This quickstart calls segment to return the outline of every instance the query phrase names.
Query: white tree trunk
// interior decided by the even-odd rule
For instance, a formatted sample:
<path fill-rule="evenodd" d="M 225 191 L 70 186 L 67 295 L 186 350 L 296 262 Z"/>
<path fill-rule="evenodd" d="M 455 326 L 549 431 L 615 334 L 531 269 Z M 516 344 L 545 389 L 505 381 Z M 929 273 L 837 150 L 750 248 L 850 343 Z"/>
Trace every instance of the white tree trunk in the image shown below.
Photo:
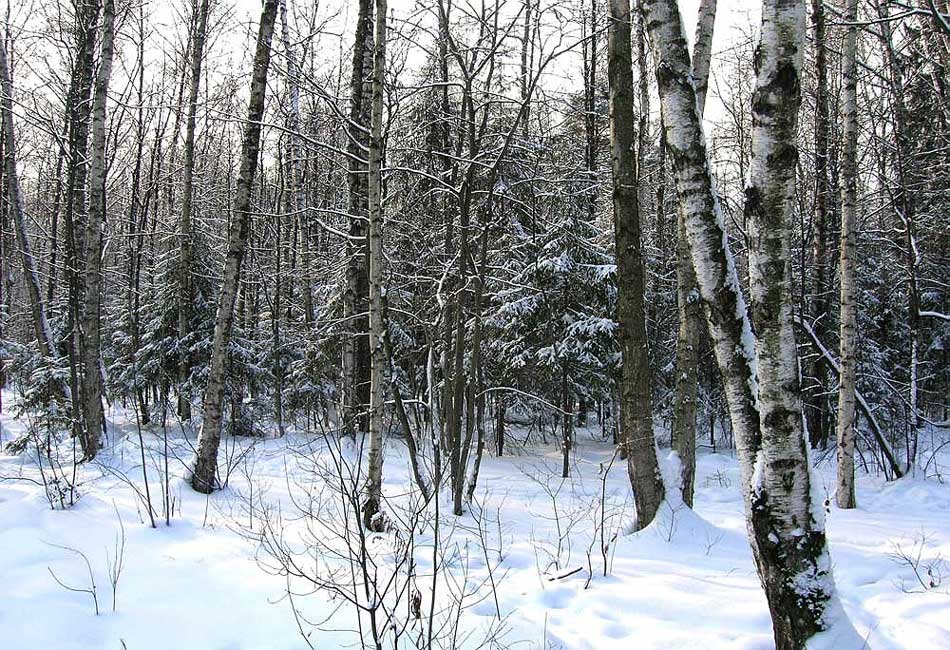
<path fill-rule="evenodd" d="M 824 627 L 822 614 L 832 596 L 833 589 L 820 504 L 813 503 L 811 471 L 805 437 L 796 342 L 794 336 L 790 246 L 790 234 L 795 214 L 798 116 L 800 101 L 800 81 L 805 42 L 805 5 L 803 0 L 764 0 L 762 10 L 762 32 L 756 59 L 757 76 L 752 105 L 752 157 L 744 207 L 750 238 L 749 263 L 751 311 L 757 337 L 760 430 L 763 441 L 756 459 L 751 498 L 751 518 L 759 539 L 760 575 L 770 602 L 777 646 L 798 648 Z"/>
<path fill-rule="evenodd" d="M 839 508 L 856 508 L 854 473 L 856 378 L 856 316 L 855 281 L 854 277 L 856 248 L 857 184 L 857 104 L 856 97 L 857 75 L 857 0 L 848 0 L 845 20 L 849 23 L 843 47 L 842 96 L 843 146 L 842 159 L 843 180 L 840 255 L 840 382 L 838 398 L 837 439 L 837 477 L 836 502 Z"/>
<path fill-rule="evenodd" d="M 371 360 L 369 419 L 369 444 L 367 476 L 363 515 L 365 528 L 381 532 L 384 523 L 380 513 L 383 455 L 383 421 L 385 360 L 382 304 L 383 260 L 382 249 L 382 181 L 381 177 L 383 101 L 385 68 L 387 0 L 376 0 L 376 29 L 372 80 L 368 180 L 369 240 L 369 340 Z"/>
<path fill-rule="evenodd" d="M 699 342 L 703 327 L 699 293 L 686 239 L 685 211 L 677 204 L 676 235 L 676 263 L 678 327 L 676 346 L 676 377 L 671 430 L 672 446 L 680 461 L 680 491 L 684 502 L 692 508 L 695 478 L 696 450 L 696 413 Z M 692 80 L 696 92 L 697 112 L 701 119 L 704 111 L 705 93 L 708 82 L 717 0 L 702 0 L 700 7 L 692 61 Z"/>
<path fill-rule="evenodd" d="M 89 208 L 85 236 L 83 309 L 81 318 L 82 330 L 82 392 L 84 421 L 83 450 L 86 459 L 94 458 L 99 448 L 103 423 L 102 397 L 103 381 L 100 361 L 101 331 L 100 313 L 102 236 L 105 219 L 106 202 L 105 191 L 106 105 L 114 51 L 115 23 L 115 11 L 114 0 L 105 0 L 102 15 L 100 63 L 95 82 L 91 114 L 92 118 L 91 137 L 91 158 L 89 172 Z"/>
<path fill-rule="evenodd" d="M 760 360 L 710 172 L 682 22 L 676 0 L 644 0 L 644 10 L 657 61 L 657 78 L 668 144 L 681 205 L 685 213 L 687 240 L 729 405 L 739 458 L 751 546 L 771 610 L 776 644 L 780 650 L 800 648 L 832 622 L 826 615 L 834 590 L 819 512 L 813 505 L 797 380 L 796 354 L 788 301 L 787 219 L 797 153 L 794 147 L 804 14 L 804 7 L 799 1 L 764 1 L 755 112 L 757 166 L 752 175 L 751 199 L 774 210 L 765 216 L 753 205 L 759 223 L 753 240 L 756 323 L 763 335 Z M 774 231 L 765 232 L 764 223 L 772 224 Z"/>
<path fill-rule="evenodd" d="M 234 202 L 234 213 L 228 233 L 228 246 L 222 283 L 217 307 L 208 382 L 203 403 L 203 422 L 199 437 L 197 453 L 191 483 L 198 492 L 209 493 L 214 490 L 217 466 L 217 454 L 221 432 L 225 382 L 229 356 L 228 351 L 234 319 L 234 309 L 240 281 L 241 268 L 250 228 L 251 193 L 259 157 L 261 126 L 264 109 L 267 74 L 270 60 L 271 46 L 277 11 L 277 0 L 264 0 L 254 60 L 247 120 L 245 124 L 239 173 Z"/>

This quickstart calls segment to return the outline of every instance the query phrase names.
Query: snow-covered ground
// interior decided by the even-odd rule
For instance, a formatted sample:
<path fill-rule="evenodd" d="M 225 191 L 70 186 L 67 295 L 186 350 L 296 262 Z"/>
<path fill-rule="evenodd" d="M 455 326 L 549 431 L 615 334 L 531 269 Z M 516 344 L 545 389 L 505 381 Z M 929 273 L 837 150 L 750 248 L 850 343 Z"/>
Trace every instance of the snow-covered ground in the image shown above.
<path fill-rule="evenodd" d="M 175 504 L 170 526 L 149 527 L 142 499 L 141 455 L 135 425 L 113 412 L 117 434 L 97 463 L 81 467 L 77 479 L 81 499 L 70 509 L 51 511 L 34 465 L 26 456 L 0 455 L 0 648 L 75 650 L 264 649 L 358 647 L 357 617 L 345 598 L 354 565 L 327 552 L 343 540 L 340 502 L 321 474 L 338 460 L 355 462 L 357 449 L 334 455 L 320 436 L 299 434 L 259 442 L 243 441 L 229 451 L 234 467 L 228 488 L 208 498 L 191 491 L 183 480 L 189 441 L 172 435 L 171 491 Z M 638 534 L 624 534 L 633 512 L 625 464 L 614 460 L 611 445 L 582 430 L 570 480 L 560 481 L 560 457 L 553 445 L 526 448 L 500 459 L 485 455 L 472 514 L 453 518 L 448 492 L 441 497 L 438 538 L 431 509 L 409 524 L 394 525 L 401 532 L 370 536 L 365 546 L 385 578 L 399 558 L 412 558 L 402 571 L 405 587 L 392 620 L 404 632 L 398 647 L 414 647 L 414 639 L 428 635 L 427 614 L 433 607 L 437 647 L 604 648 L 772 648 L 769 617 L 745 537 L 735 459 L 723 454 L 700 454 L 695 511 L 666 508 L 653 525 Z M 906 479 L 891 484 L 863 475 L 859 480 L 857 511 L 828 510 L 828 527 L 836 581 L 844 607 L 869 648 L 886 649 L 950 649 L 950 565 L 940 559 L 950 557 L 950 487 L 936 480 Z M 393 438 L 388 444 L 384 476 L 390 517 L 411 518 L 410 478 L 403 444 Z M 161 502 L 162 438 L 154 428 L 145 432 L 151 499 Z M 292 548 L 299 567 L 323 583 L 282 575 L 270 548 Z M 3 444 L 27 426 L 2 414 Z M 114 597 L 109 571 L 119 557 L 123 565 Z M 64 588 L 89 589 L 93 576 L 100 614 L 96 617 L 91 594 Z M 435 604 L 430 599 L 433 564 L 440 567 Z M 832 469 L 823 466 L 819 476 L 831 486 Z M 420 617 L 413 615 L 415 596 L 421 598 Z M 606 574 L 600 539 L 607 541 Z"/>

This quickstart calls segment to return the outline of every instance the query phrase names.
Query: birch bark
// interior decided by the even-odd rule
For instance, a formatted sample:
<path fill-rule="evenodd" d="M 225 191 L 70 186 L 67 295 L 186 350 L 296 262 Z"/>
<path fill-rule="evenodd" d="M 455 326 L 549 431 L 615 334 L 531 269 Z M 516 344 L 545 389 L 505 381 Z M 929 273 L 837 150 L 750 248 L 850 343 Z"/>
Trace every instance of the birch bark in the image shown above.
<path fill-rule="evenodd" d="M 380 516 L 383 456 L 383 420 L 385 359 L 382 302 L 383 260 L 382 249 L 382 190 L 381 167 L 383 142 L 382 131 L 387 15 L 387 0 L 376 0 L 375 41 L 371 90 L 371 105 L 368 174 L 369 248 L 369 341 L 371 360 L 369 418 L 369 444 L 367 478 L 362 522 L 367 529 L 382 532 L 384 519 Z"/>
<path fill-rule="evenodd" d="M 856 507 L 854 476 L 856 377 L 856 306 L 854 280 L 856 245 L 857 189 L 857 115 L 856 111 L 857 61 L 857 0 L 848 0 L 845 19 L 848 25 L 843 48 L 842 94 L 843 149 L 842 164 L 843 184 L 840 254 L 840 334 L 839 338 L 840 380 L 838 399 L 837 442 L 837 475 L 836 502 L 838 507 L 848 509 Z"/>
<path fill-rule="evenodd" d="M 270 61 L 271 45 L 277 10 L 277 0 L 264 0 L 254 61 L 247 121 L 244 130 L 239 174 L 236 186 L 234 213 L 228 232 L 228 246 L 223 278 L 217 307 L 209 375 L 203 406 L 204 418 L 199 437 L 197 453 L 191 483 L 198 492 L 211 493 L 215 486 L 218 450 L 222 423 L 225 379 L 228 362 L 228 351 L 234 319 L 234 309 L 240 281 L 241 267 L 247 245 L 250 224 L 251 194 L 260 151 L 261 122 L 264 110 L 267 74 Z"/>
<path fill-rule="evenodd" d="M 693 504 L 696 457 L 696 409 L 698 376 L 698 350 L 702 327 L 702 310 L 686 237 L 685 213 L 678 205 L 676 224 L 676 261 L 678 328 L 676 346 L 676 374 L 671 435 L 673 448 L 680 460 L 680 489 L 683 500 L 690 508 Z M 710 65 L 717 0 L 703 0 L 700 5 L 691 74 L 695 90 L 698 116 L 702 119 Z"/>
<path fill-rule="evenodd" d="M 82 314 L 82 390 L 84 423 L 83 450 L 85 459 L 92 459 L 99 450 L 104 421 L 102 403 L 103 382 L 100 356 L 101 338 L 100 305 L 101 285 L 102 233 L 105 221 L 106 203 L 105 191 L 106 105 L 114 51 L 115 23 L 115 6 L 113 0 L 104 0 L 102 15 L 100 65 L 95 81 L 92 107 L 91 154 L 89 173 L 89 207 L 85 236 L 83 309 Z"/>
<path fill-rule="evenodd" d="M 788 297 L 787 224 L 797 152 L 794 148 L 805 9 L 800 0 L 764 0 L 762 38 L 757 58 L 758 77 L 754 104 L 755 154 L 747 207 L 756 222 L 753 235 L 753 307 L 763 340 L 756 346 L 710 171 L 695 90 L 690 78 L 691 64 L 678 7 L 674 0 L 645 0 L 643 6 L 657 61 L 657 78 L 670 156 L 686 225 L 687 240 L 714 348 L 725 387 L 737 445 L 750 541 L 772 617 L 777 649 L 805 648 L 810 639 L 833 623 L 827 615 L 835 591 L 822 523 L 813 501 L 798 393 L 796 355 Z"/>

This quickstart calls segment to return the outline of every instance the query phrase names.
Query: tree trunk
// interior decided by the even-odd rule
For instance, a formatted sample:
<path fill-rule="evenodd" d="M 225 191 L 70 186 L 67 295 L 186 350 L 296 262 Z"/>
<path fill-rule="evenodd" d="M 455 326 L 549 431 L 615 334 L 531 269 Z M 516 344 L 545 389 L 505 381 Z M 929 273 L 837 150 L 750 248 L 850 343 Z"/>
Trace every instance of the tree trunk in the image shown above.
<path fill-rule="evenodd" d="M 671 0 L 644 0 L 644 10 L 657 59 L 657 79 L 676 184 L 685 215 L 688 244 L 729 405 L 739 458 L 751 545 L 772 616 L 776 645 L 779 650 L 804 648 L 808 640 L 834 622 L 826 616 L 834 589 L 823 529 L 811 497 L 809 468 L 801 421 L 795 347 L 788 298 L 787 219 L 797 153 L 794 146 L 805 7 L 799 2 L 764 0 L 755 107 L 756 161 L 748 196 L 755 221 L 753 279 L 757 327 L 763 332 L 761 367 L 756 371 L 759 361 L 749 319 L 709 169 L 703 131 L 690 74 L 690 60 L 677 4 Z"/>
<path fill-rule="evenodd" d="M 290 203 L 295 213 L 300 235 L 301 246 L 302 288 L 304 323 L 311 324 L 314 317 L 311 281 L 311 257 L 309 220 L 307 214 L 307 194 L 305 186 L 304 153 L 300 135 L 301 124 L 300 113 L 300 64 L 291 40 L 287 15 L 287 0 L 280 0 L 279 13 L 280 11 L 281 33 L 287 68 L 287 88 L 288 96 L 287 119 L 287 164 L 289 179 L 288 185 L 292 197 Z"/>
<path fill-rule="evenodd" d="M 192 278 L 194 229 L 193 224 L 196 113 L 200 86 L 210 0 L 199 0 L 194 4 L 195 18 L 195 33 L 192 41 L 191 70 L 185 131 L 183 171 L 182 209 L 179 224 L 180 247 L 179 252 L 179 304 L 178 323 L 179 357 L 178 414 L 185 422 L 191 418 L 191 394 L 186 386 L 190 372 L 190 357 L 187 340 L 191 332 L 192 308 L 194 299 Z"/>
<path fill-rule="evenodd" d="M 682 499 L 689 507 L 693 506 L 696 460 L 696 409 L 698 382 L 698 349 L 703 327 L 699 293 L 686 239 L 685 212 L 678 205 L 676 221 L 676 261 L 678 328 L 676 344 L 676 376 L 674 390 L 671 442 L 680 462 L 680 488 Z M 692 78 L 695 89 L 698 116 L 702 118 L 708 81 L 717 2 L 713 0 L 702 0 L 700 7 L 692 63 Z"/>
<path fill-rule="evenodd" d="M 810 309 L 818 336 L 824 339 L 830 325 L 830 319 L 828 314 L 829 270 L 828 232 L 829 222 L 829 200 L 830 196 L 828 171 L 829 149 L 829 128 L 827 53 L 825 30 L 824 0 L 812 0 L 812 18 L 814 34 L 816 80 L 815 149 L 815 199 L 813 244 L 815 277 Z M 810 364 L 810 373 L 815 379 L 815 387 L 804 394 L 806 419 L 809 427 L 809 442 L 813 448 L 827 447 L 828 431 L 828 414 L 824 395 L 826 379 L 824 364 L 818 359 Z"/>
<path fill-rule="evenodd" d="M 846 18 L 848 24 L 843 50 L 842 92 L 843 150 L 842 170 L 844 181 L 842 196 L 842 213 L 840 255 L 840 380 L 838 400 L 837 439 L 837 477 L 836 500 L 838 507 L 848 509 L 856 507 L 854 476 L 856 364 L 856 336 L 857 332 L 855 284 L 857 193 L 857 0 L 848 0 Z"/>
<path fill-rule="evenodd" d="M 346 330 L 344 334 L 343 377 L 344 427 L 351 434 L 357 429 L 367 431 L 366 409 L 369 402 L 371 387 L 370 368 L 371 362 L 367 315 L 368 277 L 367 235 L 368 197 L 367 159 L 370 122 L 371 82 L 374 48 L 372 11 L 374 0 L 359 0 L 356 34 L 353 53 L 347 151 L 349 166 L 348 177 L 348 210 L 350 217 L 349 238 L 346 243 L 348 256 L 344 297 L 344 317 Z"/>
<path fill-rule="evenodd" d="M 17 153 L 12 109 L 13 87 L 5 47 L 0 43 L 0 80 L 2 92 L 3 160 L 3 172 L 6 183 L 6 195 L 12 215 L 14 228 L 21 254 L 23 269 L 29 297 L 34 333 L 41 354 L 48 358 L 56 356 L 56 347 L 49 325 L 38 274 L 27 230 L 22 197 L 16 165 Z"/>
<path fill-rule="evenodd" d="M 894 155 L 898 187 L 893 192 L 893 208 L 902 227 L 900 231 L 904 266 L 906 271 L 908 332 L 910 340 L 908 365 L 909 369 L 908 395 L 909 419 L 908 426 L 907 473 L 913 473 L 916 465 L 919 414 L 918 407 L 918 373 L 920 346 L 920 300 L 918 284 L 918 268 L 920 260 L 916 238 L 916 205 L 915 194 L 911 187 L 913 144 L 907 134 L 909 111 L 906 102 L 904 76 L 900 59 L 894 41 L 888 3 L 877 0 L 876 4 L 879 18 L 880 32 L 884 45 L 888 67 L 887 79 L 893 102 L 893 134 L 895 142 Z"/>
<path fill-rule="evenodd" d="M 82 345 L 81 308 L 84 297 L 81 268 L 83 245 L 82 238 L 86 212 L 87 151 L 91 108 L 90 94 L 92 89 L 97 23 L 99 8 L 97 0 L 83 0 L 77 8 L 75 31 L 77 53 L 72 72 L 67 100 L 68 140 L 68 158 L 64 228 L 65 241 L 64 270 L 68 285 L 67 298 L 67 313 L 68 349 L 70 373 L 72 435 L 82 442 L 88 439 L 83 430 L 83 390 L 80 370 Z M 98 442 L 98 432 L 93 436 Z"/>
<path fill-rule="evenodd" d="M 243 259 L 245 253 L 250 225 L 251 193 L 259 157 L 261 128 L 272 39 L 277 11 L 277 0 L 264 0 L 254 61 L 247 121 L 245 125 L 239 171 L 235 192 L 234 214 L 229 228 L 227 254 L 216 314 L 209 377 L 203 404 L 204 419 L 200 433 L 194 471 L 191 482 L 194 489 L 208 494 L 214 490 L 217 465 L 217 454 L 221 432 L 225 379 L 228 363 L 228 350 L 234 319 L 234 310 Z"/>
<path fill-rule="evenodd" d="M 382 303 L 383 281 L 382 226 L 383 219 L 381 166 L 383 151 L 383 131 L 382 127 L 384 91 L 387 12 L 387 0 L 376 0 L 375 42 L 371 91 L 371 104 L 368 175 L 369 247 L 369 342 L 371 358 L 371 383 L 369 409 L 369 444 L 367 478 L 362 522 L 367 529 L 382 532 L 384 521 L 379 517 L 382 485 L 383 447 L 383 422 L 385 358 Z"/>
<path fill-rule="evenodd" d="M 771 608 L 777 646 L 798 647 L 824 627 L 819 613 L 831 597 L 830 586 L 821 577 L 827 552 L 823 527 L 811 501 L 811 477 L 803 424 L 796 342 L 793 329 L 790 233 L 794 216 L 796 178 L 798 114 L 803 51 L 805 6 L 803 0 L 764 0 L 762 34 L 756 60 L 757 77 L 752 106 L 752 156 L 744 206 L 750 240 L 749 263 L 751 314 L 757 337 L 758 404 L 762 441 L 752 492 L 752 526 L 775 537 L 759 539 L 759 557 L 779 560 L 782 566 L 773 566 L 771 561 L 760 562 L 761 574 Z M 788 593 L 789 583 L 803 576 L 812 581 L 806 594 Z"/>
<path fill-rule="evenodd" d="M 85 237 L 84 294 L 82 317 L 82 343 L 84 436 L 82 440 L 85 459 L 92 459 L 99 449 L 104 420 L 102 404 L 103 382 L 101 363 L 101 324 L 100 315 L 102 236 L 106 215 L 105 178 L 107 169 L 105 159 L 106 137 L 106 106 L 114 49 L 115 6 L 113 0 L 104 0 L 102 16 L 100 64 L 95 83 L 92 107 L 91 158 L 89 173 L 89 206 Z"/>
<path fill-rule="evenodd" d="M 644 265 L 641 241 L 638 189 L 639 183 L 635 154 L 636 131 L 634 115 L 631 38 L 631 16 L 629 0 L 609 0 L 610 22 L 608 36 L 608 73 L 610 93 L 610 127 L 614 214 L 618 279 L 618 305 L 623 362 L 621 386 L 622 412 L 628 468 L 635 499 L 638 527 L 643 528 L 651 522 L 664 498 L 664 488 L 659 472 L 653 428 L 651 387 L 644 317 Z"/>

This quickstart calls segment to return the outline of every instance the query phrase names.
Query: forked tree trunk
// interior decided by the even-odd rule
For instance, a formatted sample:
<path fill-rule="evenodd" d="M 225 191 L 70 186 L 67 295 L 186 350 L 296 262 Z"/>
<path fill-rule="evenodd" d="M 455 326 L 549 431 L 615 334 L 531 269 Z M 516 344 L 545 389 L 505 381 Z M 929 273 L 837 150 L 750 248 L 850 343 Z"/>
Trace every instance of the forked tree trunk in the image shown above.
<path fill-rule="evenodd" d="M 608 63 L 610 114 L 610 136 L 613 188 L 613 202 L 619 294 L 618 303 L 621 348 L 623 357 L 621 387 L 624 444 L 627 454 L 628 470 L 634 493 L 638 527 L 643 528 L 652 521 L 664 497 L 664 488 L 659 472 L 653 428 L 651 387 L 644 317 L 644 265 L 641 241 L 636 152 L 636 132 L 633 95 L 635 88 L 632 77 L 631 16 L 629 0 L 609 0 Z"/>
<path fill-rule="evenodd" d="M 264 0 L 254 60 L 247 120 L 245 124 L 239 173 L 235 193 L 234 212 L 228 234 L 228 248 L 216 314 L 209 377 L 203 404 L 203 419 L 191 484 L 198 492 L 209 493 L 214 490 L 223 412 L 223 403 L 226 373 L 228 364 L 228 349 L 234 322 L 234 310 L 243 259 L 245 253 L 250 226 L 251 196 L 260 150 L 261 122 L 264 110 L 267 74 L 270 60 L 271 45 L 277 10 L 277 0 Z"/>
<path fill-rule="evenodd" d="M 102 236 L 105 220 L 106 199 L 105 192 L 106 104 L 114 50 L 115 5 L 113 0 L 104 0 L 102 16 L 100 66 L 95 82 L 92 107 L 91 158 L 89 173 L 89 206 L 85 237 L 83 310 L 82 315 L 82 390 L 84 422 L 83 450 L 85 459 L 92 459 L 98 451 L 104 424 L 102 403 L 103 385 L 100 354 L 101 340 L 101 326 L 100 315 Z"/>
<path fill-rule="evenodd" d="M 677 3 L 673 0 L 644 0 L 644 10 L 657 59 L 657 79 L 676 184 L 685 216 L 688 244 L 729 405 L 739 459 L 750 541 L 772 616 L 776 645 L 779 650 L 804 648 L 809 639 L 832 623 L 829 611 L 834 589 L 818 504 L 812 504 L 807 451 L 803 435 L 797 377 L 796 354 L 788 298 L 787 221 L 797 153 L 794 146 L 805 7 L 798 1 L 764 0 L 754 112 L 756 159 L 749 199 L 755 221 L 753 276 L 756 323 L 762 334 L 759 358 L 713 184 L 693 85 L 690 80 L 690 59 Z"/>
<path fill-rule="evenodd" d="M 676 372 L 671 439 L 672 446 L 680 461 L 680 488 L 682 499 L 691 508 L 693 504 L 696 464 L 696 422 L 698 379 L 698 348 L 703 326 L 699 294 L 687 243 L 684 211 L 678 205 L 676 224 L 676 261 L 678 328 L 676 344 Z M 709 73 L 717 0 L 702 0 L 700 7 L 692 63 L 692 78 L 695 89 L 698 116 L 702 119 Z"/>
<path fill-rule="evenodd" d="M 198 0 L 195 4 L 195 33 L 192 41 L 191 70 L 185 130 L 183 170 L 182 208 L 179 224 L 179 294 L 178 331 L 179 345 L 178 412 L 182 420 L 189 420 L 191 416 L 191 395 L 186 386 L 190 370 L 190 355 L 185 343 L 191 332 L 192 309 L 194 297 L 192 277 L 193 255 L 193 211 L 196 118 L 209 10 L 209 0 Z"/>
<path fill-rule="evenodd" d="M 381 168 L 383 141 L 382 129 L 385 64 L 387 4 L 385 0 L 376 0 L 376 29 L 371 90 L 371 104 L 368 177 L 369 242 L 369 343 L 371 359 L 369 418 L 369 444 L 367 476 L 363 512 L 363 523 L 367 529 L 381 532 L 384 524 L 380 511 L 383 457 L 383 423 L 385 358 L 382 301 L 383 264 L 382 241 L 382 189 Z"/>
<path fill-rule="evenodd" d="M 840 380 L 838 400 L 837 439 L 837 474 L 836 503 L 838 507 L 848 509 L 856 507 L 854 471 L 856 380 L 856 312 L 855 285 L 857 194 L 857 104 L 856 97 L 857 75 L 857 0 L 848 0 L 845 19 L 848 24 L 843 50 L 842 94 L 843 148 L 842 172 L 843 176 L 841 239 L 840 246 Z"/>

